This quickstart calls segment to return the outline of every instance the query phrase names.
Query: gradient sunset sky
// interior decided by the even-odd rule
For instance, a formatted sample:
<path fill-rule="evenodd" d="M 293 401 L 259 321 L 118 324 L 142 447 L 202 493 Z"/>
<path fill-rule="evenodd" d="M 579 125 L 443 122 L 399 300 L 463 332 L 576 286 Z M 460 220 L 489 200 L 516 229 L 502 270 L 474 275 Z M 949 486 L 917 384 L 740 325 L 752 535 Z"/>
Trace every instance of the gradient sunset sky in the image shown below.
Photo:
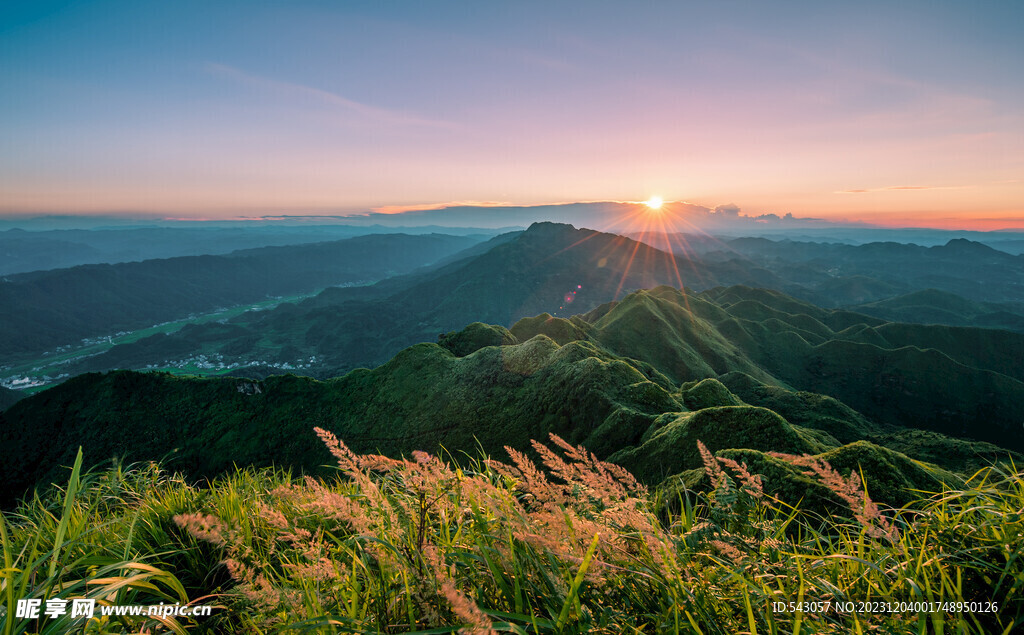
<path fill-rule="evenodd" d="M 221 218 L 280 213 L 343 213 L 467 202 L 531 204 L 604 200 L 635 201 L 655 195 L 712 207 L 733 202 L 747 214 L 776 213 L 893 225 L 985 229 L 1024 227 L 1024 2 L 818 2 L 186 2 L 10 2 L 0 10 L 0 213 L 152 213 L 178 217 Z"/>

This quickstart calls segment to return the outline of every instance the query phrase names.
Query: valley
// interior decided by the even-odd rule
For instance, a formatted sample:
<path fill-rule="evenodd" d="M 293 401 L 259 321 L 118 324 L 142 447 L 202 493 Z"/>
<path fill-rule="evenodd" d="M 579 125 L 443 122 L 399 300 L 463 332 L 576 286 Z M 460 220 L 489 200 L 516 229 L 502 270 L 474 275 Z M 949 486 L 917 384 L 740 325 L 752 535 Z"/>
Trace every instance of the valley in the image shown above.
<path fill-rule="evenodd" d="M 9 361 L 0 367 L 0 386 L 18 391 L 23 395 L 32 394 L 70 376 L 64 370 L 70 365 L 77 364 L 88 358 L 105 353 L 115 346 L 129 344 L 144 338 L 160 334 L 166 335 L 179 331 L 186 326 L 225 321 L 247 313 L 263 311 L 273 308 L 283 303 L 294 303 L 318 294 L 322 289 L 313 292 L 287 297 L 277 297 L 250 304 L 235 306 L 156 325 L 130 332 L 121 331 L 105 337 L 84 339 L 79 346 L 69 344 L 32 358 Z M 211 375 L 229 371 L 239 367 L 237 362 L 227 365 L 215 365 L 201 354 L 178 362 L 152 366 L 156 370 L 201 375 Z M 339 286 L 359 286 L 359 282 Z M 281 370 L 295 370 L 292 366 Z"/>

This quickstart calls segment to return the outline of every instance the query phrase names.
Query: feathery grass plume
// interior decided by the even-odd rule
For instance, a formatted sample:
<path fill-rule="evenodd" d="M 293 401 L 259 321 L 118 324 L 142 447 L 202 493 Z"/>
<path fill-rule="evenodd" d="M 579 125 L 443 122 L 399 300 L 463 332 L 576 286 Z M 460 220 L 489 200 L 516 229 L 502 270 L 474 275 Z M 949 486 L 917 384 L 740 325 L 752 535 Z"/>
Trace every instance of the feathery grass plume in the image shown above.
<path fill-rule="evenodd" d="M 347 523 L 357 534 L 368 535 L 372 533 L 376 525 L 373 515 L 350 497 L 333 491 L 317 479 L 307 476 L 304 481 L 305 485 L 304 489 L 289 487 L 287 489 L 298 494 L 298 507 L 308 513 L 317 515 L 334 520 Z"/>
<path fill-rule="evenodd" d="M 533 440 L 532 445 L 559 482 L 545 481 L 553 493 L 543 505 L 526 507 L 524 521 L 513 532 L 514 537 L 538 550 L 569 562 L 582 563 L 592 536 L 600 536 L 594 544 L 596 551 L 586 571 L 586 580 L 598 586 L 609 583 L 606 572 L 620 568 L 611 561 L 639 557 L 639 545 L 645 545 L 646 556 L 660 563 L 673 548 L 656 518 L 647 507 L 646 490 L 621 468 L 601 461 L 581 447 L 574 447 L 553 435 L 553 442 L 568 455 L 564 459 L 542 444 Z M 521 454 L 510 451 L 513 461 L 528 469 L 534 468 Z M 501 464 L 491 461 L 487 464 L 499 473 L 521 472 L 515 468 L 502 469 Z M 533 481 L 538 484 L 545 475 L 539 471 Z"/>
<path fill-rule="evenodd" d="M 227 551 L 227 557 L 222 561 L 232 579 L 237 583 L 234 592 L 247 600 L 260 610 L 270 611 L 278 610 L 283 606 L 297 606 L 300 600 L 296 591 L 275 586 L 266 574 L 259 570 L 260 564 L 252 548 L 248 545 L 240 532 L 217 517 L 209 514 L 193 513 L 173 516 L 174 523 L 194 537 L 211 543 Z M 274 514 L 272 518 L 272 522 L 284 522 L 287 526 L 287 520 Z"/>
<path fill-rule="evenodd" d="M 703 462 L 706 474 L 707 474 L 713 487 L 717 488 L 721 482 L 727 479 L 727 476 L 715 459 L 714 455 L 708 449 L 700 440 L 697 440 L 698 450 Z"/>
<path fill-rule="evenodd" d="M 574 447 L 551 432 L 551 440 L 565 452 L 567 460 L 559 456 L 551 449 L 536 440 L 531 440 L 531 445 L 542 458 L 544 466 L 563 483 L 557 486 L 561 491 L 560 497 L 564 500 L 584 496 L 606 508 L 630 506 L 638 499 L 629 495 L 633 493 L 642 493 L 647 490 L 622 468 L 599 460 L 581 446 Z"/>
<path fill-rule="evenodd" d="M 359 463 L 359 457 L 355 454 L 331 432 L 319 427 L 313 427 L 314 431 L 337 461 L 340 468 L 347 472 L 358 472 L 360 468 Z"/>
<path fill-rule="evenodd" d="M 527 526 L 514 533 L 516 537 L 538 549 L 570 562 L 582 562 L 585 553 L 594 534 L 598 533 L 606 527 L 602 522 L 581 516 L 568 507 L 563 509 L 547 509 L 531 511 L 527 520 Z M 593 582 L 600 582 L 600 571 L 603 559 L 622 552 L 623 548 L 621 535 L 602 537 L 599 541 L 599 558 L 595 559 L 592 569 L 588 571 L 588 578 Z"/>
<path fill-rule="evenodd" d="M 333 564 L 330 559 L 326 557 L 327 548 L 324 542 L 322 529 L 317 529 L 315 534 L 309 530 L 293 526 L 281 512 L 260 501 L 257 506 L 259 517 L 265 521 L 278 531 L 277 540 L 287 542 L 307 562 L 303 563 L 288 563 L 283 566 L 293 571 L 296 576 L 321 581 L 326 581 L 334 577 L 335 572 Z"/>
<path fill-rule="evenodd" d="M 368 503 L 367 509 L 380 516 L 380 521 L 388 526 L 395 526 L 399 523 L 393 503 L 381 490 L 377 483 L 366 471 L 371 469 L 387 472 L 400 469 L 409 462 L 376 455 L 359 456 L 353 452 L 331 432 L 315 426 L 314 431 L 335 457 L 342 472 L 354 481 L 361 494 L 365 497 Z M 360 524 L 353 521 L 354 526 Z"/>
<path fill-rule="evenodd" d="M 447 499 L 445 494 L 457 486 L 459 479 L 458 474 L 450 469 L 448 465 L 439 458 L 422 451 L 414 451 L 413 455 L 414 461 L 405 461 L 401 466 L 402 481 L 404 485 L 419 495 L 422 503 L 431 507 L 436 506 L 447 507 Z M 431 497 L 428 503 L 427 496 Z"/>
<path fill-rule="evenodd" d="M 261 502 L 257 505 L 260 518 L 276 529 L 281 532 L 286 531 L 290 528 L 290 523 L 282 512 L 269 506 Z"/>
<path fill-rule="evenodd" d="M 552 431 L 548 436 L 554 444 L 562 449 L 566 456 L 573 465 L 573 473 L 576 478 L 581 480 L 597 492 L 602 492 L 606 496 L 623 497 L 630 493 L 645 494 L 647 490 L 633 475 L 620 466 L 599 460 L 593 453 L 589 452 L 581 445 L 573 446 Z M 542 447 L 537 441 L 531 441 L 535 448 Z M 598 479 L 592 477 L 597 475 Z"/>
<path fill-rule="evenodd" d="M 744 485 L 743 490 L 754 498 L 761 498 L 763 495 L 763 484 L 761 475 L 752 475 L 749 471 L 745 462 L 741 464 L 727 457 L 716 457 L 717 461 L 729 468 L 739 476 Z"/>
<path fill-rule="evenodd" d="M 259 610 L 272 611 L 280 608 L 282 601 L 282 595 L 279 589 L 265 576 L 255 571 L 248 565 L 238 560 L 228 557 L 223 562 L 231 577 L 237 584 L 235 591 L 250 602 Z"/>
<path fill-rule="evenodd" d="M 173 520 L 180 527 L 195 537 L 222 547 L 227 547 L 234 544 L 237 538 L 237 532 L 229 527 L 219 518 L 210 514 L 193 513 L 189 514 L 181 514 L 174 516 Z"/>
<path fill-rule="evenodd" d="M 474 600 L 456 587 L 452 570 L 444 564 L 443 557 L 439 552 L 437 548 L 431 545 L 426 547 L 423 551 L 423 558 L 437 583 L 441 594 L 446 600 L 455 615 L 468 625 L 459 631 L 468 635 L 496 635 L 493 623 Z"/>
<path fill-rule="evenodd" d="M 698 450 L 712 486 L 711 492 L 707 493 L 707 498 L 711 505 L 711 520 L 724 531 L 728 526 L 744 525 L 746 519 L 741 517 L 734 508 L 741 500 L 734 481 L 722 468 L 714 455 L 701 441 L 697 440 Z"/>
<path fill-rule="evenodd" d="M 648 492 L 647 486 L 641 483 L 627 470 L 617 464 L 600 461 L 596 464 L 601 472 L 609 475 L 624 487 L 626 491 L 639 496 L 646 496 Z"/>
<path fill-rule="evenodd" d="M 563 449 L 566 456 L 572 461 L 580 463 L 587 463 L 593 455 L 588 452 L 582 445 L 577 446 L 573 446 L 569 443 L 553 432 L 549 432 L 549 438 L 558 446 Z"/>
<path fill-rule="evenodd" d="M 568 463 L 545 445 L 535 440 L 531 440 L 531 444 L 535 451 L 541 456 L 543 464 L 551 473 L 559 478 L 566 484 L 571 483 L 575 480 L 579 471 L 577 464 L 573 463 Z"/>
<path fill-rule="evenodd" d="M 709 544 L 733 561 L 734 564 L 743 565 L 747 555 L 732 545 L 720 540 L 710 540 Z"/>
<path fill-rule="evenodd" d="M 846 479 L 840 474 L 826 461 L 816 459 L 810 456 L 799 456 L 774 452 L 769 454 L 799 467 L 803 467 L 805 475 L 817 478 L 820 482 L 848 505 L 856 519 L 870 537 L 888 540 L 892 545 L 899 542 L 899 531 L 881 511 L 877 504 L 869 497 L 863 485 L 860 473 L 853 469 Z"/>
<path fill-rule="evenodd" d="M 515 473 L 519 480 L 518 487 L 532 496 L 536 502 L 542 505 L 550 503 L 558 504 L 564 501 L 561 489 L 550 482 L 547 478 L 525 454 L 505 445 L 506 451 L 512 459 L 516 469 Z"/>

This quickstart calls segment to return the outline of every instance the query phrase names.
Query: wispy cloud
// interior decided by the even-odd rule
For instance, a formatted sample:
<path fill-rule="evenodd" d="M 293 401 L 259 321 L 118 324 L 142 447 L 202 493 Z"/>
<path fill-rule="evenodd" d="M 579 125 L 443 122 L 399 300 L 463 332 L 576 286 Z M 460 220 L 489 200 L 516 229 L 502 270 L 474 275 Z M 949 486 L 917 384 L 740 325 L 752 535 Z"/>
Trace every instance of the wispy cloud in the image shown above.
<path fill-rule="evenodd" d="M 385 214 L 394 214 L 417 211 L 428 211 L 444 209 L 454 207 L 506 207 L 513 204 L 509 202 L 497 201 L 485 201 L 466 200 L 462 201 L 454 201 L 442 203 L 430 204 L 404 205 L 395 205 L 376 207 L 372 209 L 372 213 Z"/>
<path fill-rule="evenodd" d="M 288 95 L 314 99 L 340 108 L 366 121 L 393 126 L 418 126 L 440 128 L 453 128 L 458 126 L 452 122 L 424 117 L 412 113 L 369 105 L 323 89 L 274 79 L 252 74 L 224 64 L 209 62 L 204 65 L 207 72 L 255 87 Z"/>
<path fill-rule="evenodd" d="M 933 190 L 939 190 L 962 189 L 974 187 L 973 185 L 941 186 L 897 185 L 899 186 L 889 186 L 880 188 L 866 189 L 852 189 L 837 191 L 833 193 L 840 194 L 856 194 L 880 192 L 893 191 L 910 191 Z"/>

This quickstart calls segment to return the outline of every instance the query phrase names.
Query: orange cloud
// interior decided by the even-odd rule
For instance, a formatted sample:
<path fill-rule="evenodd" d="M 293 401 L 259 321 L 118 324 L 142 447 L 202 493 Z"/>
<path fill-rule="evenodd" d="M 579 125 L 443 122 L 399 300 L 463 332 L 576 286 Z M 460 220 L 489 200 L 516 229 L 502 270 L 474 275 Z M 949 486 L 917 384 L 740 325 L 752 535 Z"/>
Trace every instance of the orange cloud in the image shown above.
<path fill-rule="evenodd" d="M 478 201 L 468 200 L 466 201 L 454 201 L 442 203 L 427 204 L 397 205 L 384 206 L 372 208 L 372 213 L 387 214 L 398 214 L 406 212 L 436 210 L 452 207 L 460 207 L 464 206 L 477 207 L 501 207 L 513 205 L 511 203 L 499 201 Z"/>

